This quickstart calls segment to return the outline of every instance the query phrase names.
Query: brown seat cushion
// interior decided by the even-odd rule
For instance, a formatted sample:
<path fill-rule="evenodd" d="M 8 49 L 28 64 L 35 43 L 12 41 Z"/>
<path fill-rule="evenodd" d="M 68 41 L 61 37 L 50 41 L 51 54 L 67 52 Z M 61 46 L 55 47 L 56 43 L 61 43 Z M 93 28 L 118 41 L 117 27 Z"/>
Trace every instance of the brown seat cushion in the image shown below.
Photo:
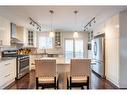
<path fill-rule="evenodd" d="M 87 76 L 72 76 L 72 83 L 86 83 L 87 81 Z"/>
<path fill-rule="evenodd" d="M 39 77 L 38 80 L 39 83 L 54 83 L 54 77 Z"/>

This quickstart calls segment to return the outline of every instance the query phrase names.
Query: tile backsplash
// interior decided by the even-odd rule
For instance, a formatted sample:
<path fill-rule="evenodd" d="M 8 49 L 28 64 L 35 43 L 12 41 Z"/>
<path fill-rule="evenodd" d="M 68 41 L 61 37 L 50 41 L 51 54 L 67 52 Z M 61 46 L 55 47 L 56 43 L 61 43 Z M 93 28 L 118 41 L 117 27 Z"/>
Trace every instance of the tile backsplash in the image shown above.
<path fill-rule="evenodd" d="M 58 49 L 57 47 L 57 49 L 55 48 L 51 49 L 46 49 L 46 52 L 50 54 L 63 54 L 63 49 L 61 48 Z M 37 53 L 44 53 L 44 49 L 37 49 Z"/>
<path fill-rule="evenodd" d="M 2 46 L 2 40 L 0 40 L 0 46 Z"/>
<path fill-rule="evenodd" d="M 2 46 L 0 51 L 8 50 L 12 50 L 17 49 L 17 48 L 10 46 Z"/>

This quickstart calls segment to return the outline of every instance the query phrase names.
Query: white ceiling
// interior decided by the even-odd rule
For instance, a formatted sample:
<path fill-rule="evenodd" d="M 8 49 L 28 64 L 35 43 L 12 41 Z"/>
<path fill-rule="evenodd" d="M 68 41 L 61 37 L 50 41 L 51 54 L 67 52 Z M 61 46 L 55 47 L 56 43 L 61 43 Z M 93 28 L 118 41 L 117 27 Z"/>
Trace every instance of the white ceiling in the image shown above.
<path fill-rule="evenodd" d="M 84 30 L 84 26 L 94 17 L 96 17 L 96 24 L 101 22 L 105 20 L 107 18 L 117 13 L 118 13 L 123 10 L 127 9 L 127 6 L 0 6 L 0 16 L 3 16 L 7 18 L 18 25 L 24 26 L 28 28 L 32 28 L 29 23 L 30 23 L 28 17 L 31 17 L 40 24 L 42 25 L 43 32 L 50 29 L 51 20 L 50 22 L 50 16 L 49 10 L 54 10 L 55 14 L 54 12 L 53 22 L 54 28 L 55 30 L 68 31 L 74 31 L 75 27 L 76 27 L 78 31 L 82 31 Z M 79 12 L 77 16 L 77 28 L 74 23 L 75 21 L 74 17 L 75 17 L 74 13 L 73 12 L 74 10 L 78 10 Z"/>

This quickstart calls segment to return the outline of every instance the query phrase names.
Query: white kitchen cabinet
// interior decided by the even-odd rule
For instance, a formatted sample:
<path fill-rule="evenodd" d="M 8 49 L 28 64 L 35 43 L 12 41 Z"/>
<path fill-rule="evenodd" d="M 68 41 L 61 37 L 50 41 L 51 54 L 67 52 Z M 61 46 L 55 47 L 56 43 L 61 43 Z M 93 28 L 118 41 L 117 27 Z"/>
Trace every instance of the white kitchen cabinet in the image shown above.
<path fill-rule="evenodd" d="M 55 47 L 61 47 L 62 45 L 62 41 L 61 40 L 62 36 L 62 32 L 55 32 Z"/>
<path fill-rule="evenodd" d="M 90 50 L 88 50 L 88 58 L 90 58 L 91 60 L 92 56 L 92 51 Z"/>
<path fill-rule="evenodd" d="M 11 41 L 10 32 L 10 21 L 5 18 L 1 17 L 0 18 L 0 40 L 2 40 L 2 45 L 10 45 L 10 39 Z"/>
<path fill-rule="evenodd" d="M 30 63 L 29 61 L 30 65 L 29 63 L 30 68 L 28 69 L 32 70 L 35 69 L 35 59 L 38 57 L 35 55 L 30 55 Z"/>
<path fill-rule="evenodd" d="M 25 29 L 24 30 L 24 47 L 36 47 L 36 35 L 37 35 L 36 31 L 29 29 L 31 30 Z"/>
<path fill-rule="evenodd" d="M 0 61 L 0 89 L 2 89 L 9 85 L 10 84 L 15 81 L 16 73 L 16 59 L 10 59 L 12 60 L 8 60 Z"/>
<path fill-rule="evenodd" d="M 24 34 L 25 36 L 24 31 L 24 27 L 22 26 L 16 26 L 16 36 L 15 37 L 19 40 L 23 42 L 24 40 Z"/>
<path fill-rule="evenodd" d="M 94 28 L 93 32 L 93 36 L 95 36 L 105 33 L 105 23 L 102 23 L 102 24 Z"/>

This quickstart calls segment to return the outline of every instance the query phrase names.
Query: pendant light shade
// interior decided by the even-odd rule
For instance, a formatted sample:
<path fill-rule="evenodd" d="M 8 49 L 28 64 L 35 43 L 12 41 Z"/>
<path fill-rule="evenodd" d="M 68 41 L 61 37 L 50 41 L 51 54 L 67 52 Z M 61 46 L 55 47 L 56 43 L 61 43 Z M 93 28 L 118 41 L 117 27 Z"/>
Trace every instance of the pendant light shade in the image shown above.
<path fill-rule="evenodd" d="M 78 32 L 76 31 L 77 29 L 76 30 L 77 24 L 77 15 L 78 11 L 74 11 L 75 17 L 75 32 L 73 34 L 73 38 L 78 38 Z"/>
<path fill-rule="evenodd" d="M 78 32 L 74 32 L 73 34 L 73 38 L 78 38 Z"/>
<path fill-rule="evenodd" d="M 50 33 L 49 31 L 49 37 L 53 38 L 55 35 L 53 34 L 55 33 L 51 31 Z"/>
<path fill-rule="evenodd" d="M 53 10 L 49 10 L 49 11 L 51 15 L 51 29 L 49 33 L 49 37 L 53 37 L 52 38 L 55 36 L 53 30 L 53 17 L 54 11 Z"/>

